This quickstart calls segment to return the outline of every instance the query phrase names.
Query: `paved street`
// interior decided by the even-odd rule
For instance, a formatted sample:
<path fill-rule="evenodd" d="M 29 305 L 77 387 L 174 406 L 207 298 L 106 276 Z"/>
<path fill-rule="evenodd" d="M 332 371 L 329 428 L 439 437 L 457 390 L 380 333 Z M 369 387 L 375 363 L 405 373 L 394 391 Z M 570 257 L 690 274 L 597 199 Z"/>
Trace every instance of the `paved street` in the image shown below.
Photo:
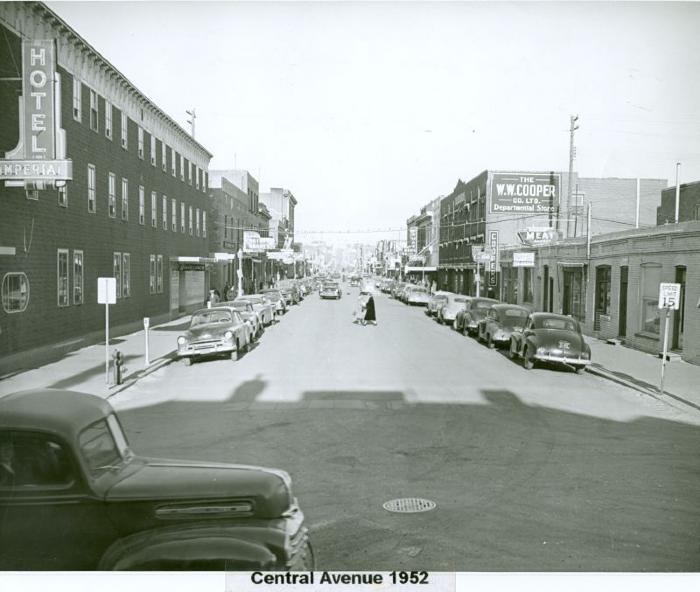
<path fill-rule="evenodd" d="M 236 362 L 225 359 L 197 363 L 190 367 L 175 363 L 159 370 L 110 400 L 120 410 L 135 449 L 142 454 L 213 459 L 282 467 L 290 472 L 310 525 L 321 569 L 417 569 L 475 571 L 501 570 L 632 571 L 698 570 L 700 566 L 700 515 L 696 496 L 700 487 L 698 418 L 593 375 L 537 368 L 528 372 L 505 357 L 428 319 L 421 308 L 410 308 L 383 295 L 376 296 L 379 325 L 362 327 L 351 323 L 357 288 L 347 289 L 342 301 L 321 301 L 313 294 L 269 330 L 255 350 Z M 392 514 L 382 508 L 383 502 L 399 497 L 423 497 L 437 502 L 437 509 L 423 514 Z"/>

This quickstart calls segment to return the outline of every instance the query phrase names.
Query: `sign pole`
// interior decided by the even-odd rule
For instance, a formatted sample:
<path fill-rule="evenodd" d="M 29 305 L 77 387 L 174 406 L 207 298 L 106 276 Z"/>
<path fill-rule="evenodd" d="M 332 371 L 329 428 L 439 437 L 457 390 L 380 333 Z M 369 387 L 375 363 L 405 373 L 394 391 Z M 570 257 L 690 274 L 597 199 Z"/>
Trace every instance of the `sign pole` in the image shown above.
<path fill-rule="evenodd" d="M 664 394 L 664 386 L 665 370 L 667 354 L 668 338 L 668 328 L 670 312 L 670 308 L 666 307 L 665 324 L 664 332 L 663 351 L 662 355 L 661 378 L 659 394 Z"/>
<path fill-rule="evenodd" d="M 105 305 L 105 374 L 106 384 L 109 384 L 109 305 L 107 302 Z"/>
<path fill-rule="evenodd" d="M 476 266 L 476 296 L 480 298 L 480 267 L 478 258 L 477 257 Z"/>
<path fill-rule="evenodd" d="M 145 368 L 148 368 L 150 364 L 149 345 L 149 336 L 150 318 L 145 316 L 143 320 L 145 332 Z"/>

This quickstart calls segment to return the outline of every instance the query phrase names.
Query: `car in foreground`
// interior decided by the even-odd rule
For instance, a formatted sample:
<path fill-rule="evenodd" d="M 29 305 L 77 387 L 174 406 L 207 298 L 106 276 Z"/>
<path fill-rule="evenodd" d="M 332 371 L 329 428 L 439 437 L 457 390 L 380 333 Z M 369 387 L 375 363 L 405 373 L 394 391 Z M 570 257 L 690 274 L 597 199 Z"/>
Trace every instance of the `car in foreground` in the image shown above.
<path fill-rule="evenodd" d="M 234 302 L 242 301 L 251 303 L 255 311 L 259 316 L 264 327 L 271 325 L 275 319 L 275 305 L 271 302 L 262 294 L 253 294 L 239 297 L 234 300 Z"/>
<path fill-rule="evenodd" d="M 277 315 L 284 315 L 287 311 L 287 306 L 285 298 L 278 289 L 265 289 L 260 293 L 267 298 L 269 302 L 273 303 L 275 307 L 275 311 Z"/>
<path fill-rule="evenodd" d="M 579 373 L 583 373 L 586 367 L 591 364 L 591 349 L 585 342 L 579 322 L 572 317 L 551 313 L 533 313 L 527 318 L 523 332 L 514 331 L 511 336 L 508 356 L 512 359 L 520 358 L 525 369 L 532 369 L 537 362 L 547 362 L 562 364 L 575 370 Z"/>
<path fill-rule="evenodd" d="M 491 298 L 473 297 L 469 299 L 466 305 L 458 314 L 455 319 L 454 328 L 466 335 L 476 335 L 478 331 L 478 325 L 484 318 L 488 310 L 494 305 L 499 303 L 499 301 Z"/>
<path fill-rule="evenodd" d="M 509 345 L 511 336 L 514 331 L 522 331 L 525 325 L 527 318 L 531 311 L 525 307 L 509 304 L 499 303 L 501 304 L 495 304 L 488 309 L 483 319 L 479 322 L 478 329 L 478 340 L 485 343 L 489 348 L 493 348 L 505 345 Z"/>
<path fill-rule="evenodd" d="M 233 360 L 237 360 L 240 355 L 245 352 L 248 347 L 250 339 L 250 331 L 249 326 L 243 319 L 237 311 L 232 308 L 223 306 L 201 309 L 193 312 L 188 330 L 177 338 L 177 355 L 186 365 L 190 365 L 195 358 L 225 354 Z"/>
<path fill-rule="evenodd" d="M 426 287 L 420 286 L 412 286 L 407 292 L 406 300 L 407 304 L 412 305 L 427 306 L 430 299 L 430 295 Z"/>
<path fill-rule="evenodd" d="M 470 296 L 455 294 L 450 294 L 447 299 L 437 310 L 436 319 L 439 324 L 446 324 L 453 325 L 458 314 L 466 305 L 471 298 Z"/>
<path fill-rule="evenodd" d="M 133 452 L 118 417 L 111 405 L 101 397 L 67 390 L 45 389 L 14 393 L 0 397 L 0 452 L 6 476 L 0 482 L 0 569 L 16 571 L 33 570 L 65 571 L 104 570 L 313 570 L 315 561 L 303 515 L 292 490 L 291 478 L 285 471 L 249 465 L 142 457 Z"/>
<path fill-rule="evenodd" d="M 342 295 L 342 290 L 337 282 L 327 282 L 322 285 L 319 294 L 321 299 L 340 299 Z"/>

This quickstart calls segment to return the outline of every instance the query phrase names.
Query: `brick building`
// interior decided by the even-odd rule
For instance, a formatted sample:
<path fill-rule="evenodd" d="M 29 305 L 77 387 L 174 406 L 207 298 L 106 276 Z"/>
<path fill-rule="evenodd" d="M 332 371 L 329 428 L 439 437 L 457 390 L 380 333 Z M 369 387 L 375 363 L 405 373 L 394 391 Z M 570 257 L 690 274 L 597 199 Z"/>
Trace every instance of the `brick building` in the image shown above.
<path fill-rule="evenodd" d="M 680 185 L 679 190 L 679 222 L 694 220 L 700 220 L 700 181 Z M 656 212 L 656 223 L 659 225 L 671 223 L 675 222 L 675 212 L 676 190 L 675 186 L 664 189 L 661 194 L 661 203 Z"/>
<path fill-rule="evenodd" d="M 680 353 L 684 360 L 700 365 L 700 258 L 700 220 L 680 223 L 593 236 L 590 241 L 590 252 L 585 238 L 570 239 L 553 245 L 534 248 L 510 247 L 501 253 L 501 265 L 504 274 L 513 278 L 513 284 L 504 285 L 499 298 L 512 303 L 530 303 L 536 309 L 572 315 L 582 321 L 585 333 L 606 339 L 618 338 L 631 347 L 654 353 L 662 350 L 664 321 L 658 310 L 659 282 L 681 283 L 681 309 L 671 314 L 669 329 L 669 348 Z M 513 267 L 513 253 L 534 252 L 534 267 Z"/>
<path fill-rule="evenodd" d="M 104 332 L 104 306 L 97 304 L 97 277 L 116 277 L 118 302 L 110 307 L 110 320 L 115 332 L 141 326 L 143 316 L 164 319 L 204 304 L 209 283 L 206 270 L 208 213 L 207 172 L 211 154 L 126 79 L 121 73 L 43 3 L 0 3 L 0 65 L 3 77 L 20 79 L 0 81 L 0 178 L 3 215 L 0 219 L 0 278 L 2 282 L 2 308 L 0 312 L 0 359 L 31 364 L 30 350 L 57 343 L 56 352 L 81 346 Z M 34 101 L 33 87 L 42 82 L 46 92 L 55 92 L 55 101 Z M 32 176 L 52 173 L 52 162 L 73 172 L 53 178 Z M 28 150 L 45 140 L 55 160 L 45 159 L 47 152 Z M 41 105 L 45 112 L 32 115 L 31 125 L 21 116 Z"/>
<path fill-rule="evenodd" d="M 431 201 L 420 209 L 420 213 L 410 218 L 407 222 L 409 242 L 413 252 L 408 256 L 408 260 L 404 269 L 406 276 L 418 281 L 426 281 L 431 285 L 437 278 L 437 272 L 439 261 L 439 252 L 438 243 L 441 197 Z"/>

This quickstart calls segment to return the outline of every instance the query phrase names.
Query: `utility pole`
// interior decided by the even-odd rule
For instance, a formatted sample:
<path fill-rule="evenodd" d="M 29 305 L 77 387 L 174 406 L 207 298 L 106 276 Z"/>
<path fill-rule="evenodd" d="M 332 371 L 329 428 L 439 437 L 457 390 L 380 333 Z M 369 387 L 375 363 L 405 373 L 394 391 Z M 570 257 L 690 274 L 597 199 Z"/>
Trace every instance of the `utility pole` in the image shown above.
<path fill-rule="evenodd" d="M 196 113 L 195 108 L 190 109 L 192 110 L 186 110 L 186 113 L 192 118 L 187 120 L 187 123 L 189 123 L 191 127 L 191 135 L 194 140 L 195 136 L 195 127 Z"/>
<path fill-rule="evenodd" d="M 680 173 L 681 163 L 677 161 L 676 166 L 676 182 L 675 205 L 675 224 L 679 223 L 679 217 L 680 195 Z"/>
<path fill-rule="evenodd" d="M 570 118 L 570 142 L 569 161 L 568 180 L 566 224 L 566 238 L 568 238 L 570 234 L 571 205 L 573 177 L 573 164 L 575 156 L 574 133 L 579 127 L 576 123 L 578 119 L 578 115 L 572 116 Z M 559 222 L 560 211 L 558 214 L 557 225 Z"/>

